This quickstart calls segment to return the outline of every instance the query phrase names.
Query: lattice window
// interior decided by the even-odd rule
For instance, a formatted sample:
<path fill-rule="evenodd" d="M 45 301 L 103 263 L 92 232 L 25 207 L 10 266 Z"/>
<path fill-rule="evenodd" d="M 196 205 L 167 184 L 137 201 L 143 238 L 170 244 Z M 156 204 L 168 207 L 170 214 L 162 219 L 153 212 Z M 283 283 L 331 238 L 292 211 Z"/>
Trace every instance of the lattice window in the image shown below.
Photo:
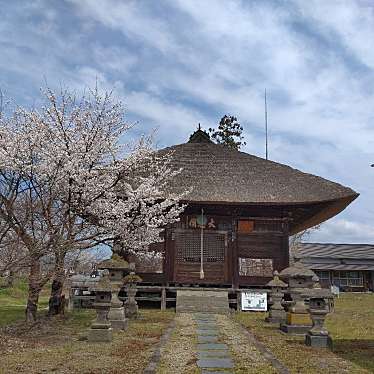
<path fill-rule="evenodd" d="M 181 263 L 185 262 L 192 263 L 200 263 L 201 249 L 201 232 L 198 230 L 184 230 L 182 231 L 175 232 L 176 258 L 177 262 Z M 225 258 L 225 249 L 227 242 L 226 233 L 208 231 L 204 231 L 203 238 L 203 262 L 224 262 Z"/>

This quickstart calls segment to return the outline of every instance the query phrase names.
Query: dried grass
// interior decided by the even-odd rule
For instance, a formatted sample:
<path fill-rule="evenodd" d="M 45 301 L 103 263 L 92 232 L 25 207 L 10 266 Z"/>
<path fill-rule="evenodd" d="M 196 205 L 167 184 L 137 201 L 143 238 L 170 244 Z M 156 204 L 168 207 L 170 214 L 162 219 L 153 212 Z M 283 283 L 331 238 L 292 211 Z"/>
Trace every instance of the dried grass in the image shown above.
<path fill-rule="evenodd" d="M 217 315 L 216 318 L 222 334 L 221 338 L 230 348 L 235 364 L 235 373 L 241 374 L 248 373 L 265 373 L 269 374 L 277 372 L 267 360 L 261 354 L 252 343 L 250 343 L 247 337 L 239 326 L 226 316 L 221 315 Z"/>
<path fill-rule="evenodd" d="M 191 314 L 181 314 L 176 317 L 176 326 L 169 341 L 161 352 L 161 359 L 157 374 L 192 374 L 199 373 L 196 363 L 197 362 L 196 347 L 197 340 L 196 335 L 196 326 Z"/>
<path fill-rule="evenodd" d="M 21 323 L 3 330 L 0 337 L 0 373 L 8 374 L 17 372 L 34 374 L 45 373 L 53 373 L 70 374 L 74 373 L 93 374 L 111 373 L 116 374 L 142 373 L 152 355 L 152 351 L 164 330 L 173 318 L 175 313 L 150 310 L 142 311 L 139 320 L 130 321 L 128 329 L 124 332 L 115 332 L 113 343 L 89 343 L 85 341 L 80 341 L 79 337 L 86 334 L 89 323 L 94 315 L 92 311 L 86 310 L 73 315 L 66 319 L 47 320 L 43 323 L 32 326 L 27 326 Z"/>

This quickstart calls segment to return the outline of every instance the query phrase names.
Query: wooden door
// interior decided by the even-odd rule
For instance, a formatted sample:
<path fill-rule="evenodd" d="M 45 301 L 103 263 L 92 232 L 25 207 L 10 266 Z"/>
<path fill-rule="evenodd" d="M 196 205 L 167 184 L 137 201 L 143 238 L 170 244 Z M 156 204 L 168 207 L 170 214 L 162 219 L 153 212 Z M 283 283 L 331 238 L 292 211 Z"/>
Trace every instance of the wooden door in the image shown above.
<path fill-rule="evenodd" d="M 174 275 L 174 281 L 182 283 L 215 284 L 222 284 L 227 283 L 228 274 L 227 247 L 227 231 L 204 230 L 203 235 L 203 259 L 204 279 L 200 279 L 201 245 L 201 231 L 197 229 L 179 229 L 174 232 L 175 246 Z"/>

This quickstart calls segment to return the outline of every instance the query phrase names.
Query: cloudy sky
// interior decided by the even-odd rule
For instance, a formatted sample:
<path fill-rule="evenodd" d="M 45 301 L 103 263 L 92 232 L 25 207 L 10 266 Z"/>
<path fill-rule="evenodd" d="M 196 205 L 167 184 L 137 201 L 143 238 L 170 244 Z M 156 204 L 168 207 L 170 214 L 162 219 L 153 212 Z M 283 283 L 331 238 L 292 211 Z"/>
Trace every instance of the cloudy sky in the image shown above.
<path fill-rule="evenodd" d="M 247 144 L 244 151 L 260 156 L 264 156 L 264 88 L 268 93 L 270 139 L 269 158 L 338 182 L 353 188 L 362 195 L 342 213 L 322 226 L 309 240 L 318 241 L 374 243 L 374 168 L 369 167 L 374 161 L 374 0 L 269 1 L 191 0 L 124 0 L 14 1 L 0 0 L 0 88 L 16 102 L 33 106 L 39 98 L 39 88 L 47 82 L 52 87 L 67 86 L 78 90 L 94 85 L 97 79 L 101 86 L 112 89 L 125 104 L 129 122 L 138 121 L 138 132 L 148 132 L 157 127 L 158 147 L 185 142 L 199 121 L 205 129 L 215 124 L 225 113 L 236 115 L 244 127 Z"/>

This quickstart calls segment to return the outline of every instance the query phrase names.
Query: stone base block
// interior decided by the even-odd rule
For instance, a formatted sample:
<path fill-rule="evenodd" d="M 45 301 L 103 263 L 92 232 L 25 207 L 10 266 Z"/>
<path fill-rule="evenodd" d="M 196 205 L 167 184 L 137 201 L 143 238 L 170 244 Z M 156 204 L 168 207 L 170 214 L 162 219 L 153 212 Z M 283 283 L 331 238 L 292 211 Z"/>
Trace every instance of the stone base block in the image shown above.
<path fill-rule="evenodd" d="M 285 323 L 286 318 L 286 314 L 284 310 L 275 309 L 271 309 L 273 310 L 270 310 L 268 315 L 265 319 L 265 321 L 271 323 L 275 323 L 279 324 L 281 323 Z"/>
<path fill-rule="evenodd" d="M 285 318 L 274 316 L 270 316 L 265 318 L 265 322 L 277 324 L 280 324 L 285 322 L 284 319 Z"/>
<path fill-rule="evenodd" d="M 308 333 L 305 338 L 305 344 L 308 346 L 319 348 L 328 348 L 332 349 L 332 339 L 328 336 L 320 336 L 312 335 Z"/>
<path fill-rule="evenodd" d="M 94 321 L 91 326 L 91 329 L 107 329 L 111 328 L 111 325 L 109 321 L 108 320 L 104 322 L 100 322 Z"/>
<path fill-rule="evenodd" d="M 88 341 L 91 342 L 111 342 L 113 339 L 112 328 L 108 328 L 110 329 L 90 329 L 88 335 Z"/>
<path fill-rule="evenodd" d="M 138 317 L 138 305 L 136 304 L 126 304 L 125 302 L 125 313 L 126 317 L 131 318 L 129 319 L 134 319 Z"/>
<path fill-rule="evenodd" d="M 297 325 L 312 326 L 312 321 L 309 314 L 298 313 L 288 312 L 286 316 L 286 324 L 289 325 Z"/>
<path fill-rule="evenodd" d="M 282 331 L 288 334 L 295 335 L 304 335 L 310 330 L 311 326 L 305 325 L 290 325 L 285 323 L 281 323 L 280 327 L 281 331 Z"/>
<path fill-rule="evenodd" d="M 127 327 L 127 321 L 126 319 L 124 320 L 110 320 L 111 326 L 113 330 L 125 330 Z"/>

